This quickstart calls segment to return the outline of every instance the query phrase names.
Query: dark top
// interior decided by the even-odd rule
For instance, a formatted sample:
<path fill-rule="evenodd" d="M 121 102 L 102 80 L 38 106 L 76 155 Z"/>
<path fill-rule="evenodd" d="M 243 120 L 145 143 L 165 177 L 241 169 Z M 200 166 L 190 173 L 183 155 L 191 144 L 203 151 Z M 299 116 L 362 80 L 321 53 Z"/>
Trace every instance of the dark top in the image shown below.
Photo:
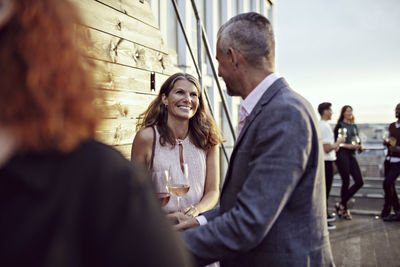
<path fill-rule="evenodd" d="M 400 146 L 400 128 L 396 128 L 395 123 L 395 122 L 391 124 L 390 123 L 389 130 L 389 137 L 395 138 L 396 142 L 395 146 Z M 400 157 L 400 153 L 396 152 L 391 152 L 388 148 L 388 156 L 396 157 Z"/>
<path fill-rule="evenodd" d="M 54 152 L 29 154 L 12 158 L 0 171 L 0 266 L 48 266 L 55 267 L 70 266 L 188 266 L 188 260 L 177 236 L 170 228 L 153 193 L 147 175 L 142 169 L 126 160 L 120 153 L 110 147 L 92 140 L 83 143 L 71 153 L 65 154 Z"/>
<path fill-rule="evenodd" d="M 342 121 L 340 122 L 338 122 L 334 130 L 335 137 L 335 141 L 337 140 L 340 128 L 342 129 L 346 129 L 347 131 L 347 136 L 345 142 L 347 144 L 353 144 L 353 145 L 357 144 L 361 144 L 361 140 L 359 137 L 359 133 L 356 124 L 351 123 L 351 124 L 346 123 Z"/>

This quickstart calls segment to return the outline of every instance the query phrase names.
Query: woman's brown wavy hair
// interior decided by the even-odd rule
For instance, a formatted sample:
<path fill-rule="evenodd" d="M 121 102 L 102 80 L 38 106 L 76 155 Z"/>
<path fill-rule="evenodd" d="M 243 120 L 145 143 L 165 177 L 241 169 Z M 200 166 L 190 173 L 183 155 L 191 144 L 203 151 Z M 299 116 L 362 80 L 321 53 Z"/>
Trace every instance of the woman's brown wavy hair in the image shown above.
<path fill-rule="evenodd" d="M 83 55 L 82 50 L 88 43 L 79 33 L 77 26 L 80 22 L 76 8 L 66 0 L 15 0 L 13 15 L 0 31 L 0 124 L 9 128 L 18 136 L 19 145 L 21 150 L 31 150 L 38 151 L 49 150 L 68 151 L 72 149 L 82 140 L 94 136 L 95 130 L 98 120 L 98 112 L 93 105 L 95 94 L 91 75 L 88 71 L 91 65 Z"/>
<path fill-rule="evenodd" d="M 341 110 L 340 115 L 338 119 L 337 123 L 343 122 L 344 118 L 344 113 L 346 112 L 347 108 L 350 108 L 352 111 L 353 109 L 350 105 L 346 105 L 342 107 Z M 354 123 L 355 121 L 354 115 L 353 114 L 351 121 L 351 123 Z"/>
<path fill-rule="evenodd" d="M 196 78 L 189 74 L 181 73 L 176 73 L 169 77 L 163 84 L 157 97 L 151 103 L 146 111 L 140 115 L 136 128 L 136 132 L 143 128 L 156 126 L 158 131 L 160 134 L 160 142 L 162 146 L 168 143 L 175 147 L 176 143 L 176 140 L 174 135 L 171 130 L 167 125 L 168 112 L 162 101 L 162 95 L 168 96 L 175 84 L 179 80 L 186 80 L 194 84 L 198 91 L 199 95 L 199 106 L 196 113 L 189 121 L 189 137 L 193 144 L 202 149 L 207 150 L 213 146 L 222 143 L 222 138 L 220 132 L 213 118 L 209 114 L 206 109 L 205 106 L 200 85 Z"/>

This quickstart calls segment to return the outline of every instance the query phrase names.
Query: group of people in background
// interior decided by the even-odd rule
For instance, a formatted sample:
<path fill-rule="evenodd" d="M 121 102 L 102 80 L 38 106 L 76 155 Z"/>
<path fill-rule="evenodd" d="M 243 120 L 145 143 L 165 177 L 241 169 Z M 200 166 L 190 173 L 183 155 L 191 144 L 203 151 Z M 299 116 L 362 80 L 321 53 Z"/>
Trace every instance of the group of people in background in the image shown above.
<path fill-rule="evenodd" d="M 328 123 L 332 116 L 332 104 L 328 102 L 323 102 L 318 107 L 318 111 L 321 117 L 320 126 L 324 154 L 325 166 L 326 196 L 328 200 L 332 185 L 334 173 L 335 164 L 342 180 L 342 184 L 340 192 L 340 201 L 335 204 L 336 213 L 338 217 L 348 220 L 353 219 L 347 205 L 349 201 L 364 184 L 363 179 L 356 156 L 356 151 L 361 152 L 363 149 L 357 126 L 354 122 L 353 109 L 349 104 L 342 107 L 338 121 L 333 130 Z M 389 136 L 385 139 L 383 143 L 387 148 L 387 154 L 384 164 L 384 174 L 385 178 L 383 183 L 384 195 L 384 206 L 381 212 L 380 217 L 385 221 L 400 221 L 400 206 L 395 185 L 396 180 L 400 174 L 400 103 L 395 108 L 395 115 L 398 120 L 390 125 L 388 130 Z M 336 217 L 328 212 L 327 216 L 328 228 L 332 230 L 337 227 L 330 222 L 335 221 Z M 350 188 L 350 175 L 354 182 Z M 393 208 L 394 214 L 390 214 Z"/>
<path fill-rule="evenodd" d="M 338 121 L 333 131 L 328 122 L 332 116 L 332 104 L 328 102 L 323 102 L 318 107 L 318 111 L 321 117 L 320 124 L 322 139 L 323 149 L 325 153 L 324 157 L 325 165 L 326 197 L 328 199 L 333 180 L 334 172 L 334 162 L 342 179 L 342 184 L 340 192 L 340 202 L 335 203 L 335 207 L 338 217 L 348 220 L 352 219 L 351 213 L 347 206 L 348 202 L 363 185 L 363 178 L 355 154 L 356 151 L 362 151 L 363 147 L 360 139 L 358 135 L 358 129 L 354 121 L 353 110 L 351 106 L 347 105 L 342 107 Z M 334 215 L 327 213 L 328 229 L 335 229 L 336 227 L 331 222 L 336 220 Z M 355 182 L 350 188 L 350 174 Z"/>

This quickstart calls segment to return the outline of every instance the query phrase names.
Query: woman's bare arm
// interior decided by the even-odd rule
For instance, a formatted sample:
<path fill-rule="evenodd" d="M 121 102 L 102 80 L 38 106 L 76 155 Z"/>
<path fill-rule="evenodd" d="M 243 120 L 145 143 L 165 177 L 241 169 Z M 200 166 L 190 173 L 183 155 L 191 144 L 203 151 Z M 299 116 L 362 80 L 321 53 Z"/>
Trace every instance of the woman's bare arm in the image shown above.
<path fill-rule="evenodd" d="M 152 152 L 154 135 L 153 129 L 151 127 L 147 127 L 147 128 L 142 129 L 138 132 L 136 134 L 132 144 L 131 157 L 131 161 L 134 161 L 139 162 L 146 165 L 146 166 L 150 166 L 150 161 L 152 156 Z"/>

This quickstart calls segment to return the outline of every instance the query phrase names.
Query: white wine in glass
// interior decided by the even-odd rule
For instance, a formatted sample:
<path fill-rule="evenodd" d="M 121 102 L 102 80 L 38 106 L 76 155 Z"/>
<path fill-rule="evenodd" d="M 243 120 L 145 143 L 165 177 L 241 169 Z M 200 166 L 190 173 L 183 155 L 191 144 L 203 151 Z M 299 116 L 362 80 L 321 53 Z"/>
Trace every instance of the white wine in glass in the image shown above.
<path fill-rule="evenodd" d="M 345 128 L 339 128 L 338 131 L 338 138 L 346 138 L 347 136 L 347 129 Z M 342 143 L 338 145 L 340 146 L 338 147 L 342 147 L 345 145 Z"/>
<path fill-rule="evenodd" d="M 357 142 L 357 138 L 356 137 L 352 137 L 351 140 L 351 144 L 353 145 L 357 145 L 358 143 Z"/>
<path fill-rule="evenodd" d="M 177 198 L 177 207 L 178 211 L 184 210 L 182 209 L 185 207 L 181 207 L 181 197 L 185 195 L 186 195 L 190 188 L 190 184 L 188 175 L 188 165 L 185 163 L 181 163 L 183 164 L 172 165 L 169 170 L 170 172 L 170 178 L 168 184 L 168 189 L 170 193 L 171 194 L 176 196 Z"/>
<path fill-rule="evenodd" d="M 169 201 L 170 197 L 170 194 L 168 188 L 169 173 L 168 169 L 163 171 L 155 172 L 152 173 L 152 178 L 153 184 L 155 188 L 156 193 L 162 207 L 166 205 Z"/>
<path fill-rule="evenodd" d="M 174 184 L 169 186 L 168 186 L 170 193 L 176 196 L 180 196 L 179 197 L 183 196 L 189 191 L 190 187 L 190 185 L 186 184 Z"/>

